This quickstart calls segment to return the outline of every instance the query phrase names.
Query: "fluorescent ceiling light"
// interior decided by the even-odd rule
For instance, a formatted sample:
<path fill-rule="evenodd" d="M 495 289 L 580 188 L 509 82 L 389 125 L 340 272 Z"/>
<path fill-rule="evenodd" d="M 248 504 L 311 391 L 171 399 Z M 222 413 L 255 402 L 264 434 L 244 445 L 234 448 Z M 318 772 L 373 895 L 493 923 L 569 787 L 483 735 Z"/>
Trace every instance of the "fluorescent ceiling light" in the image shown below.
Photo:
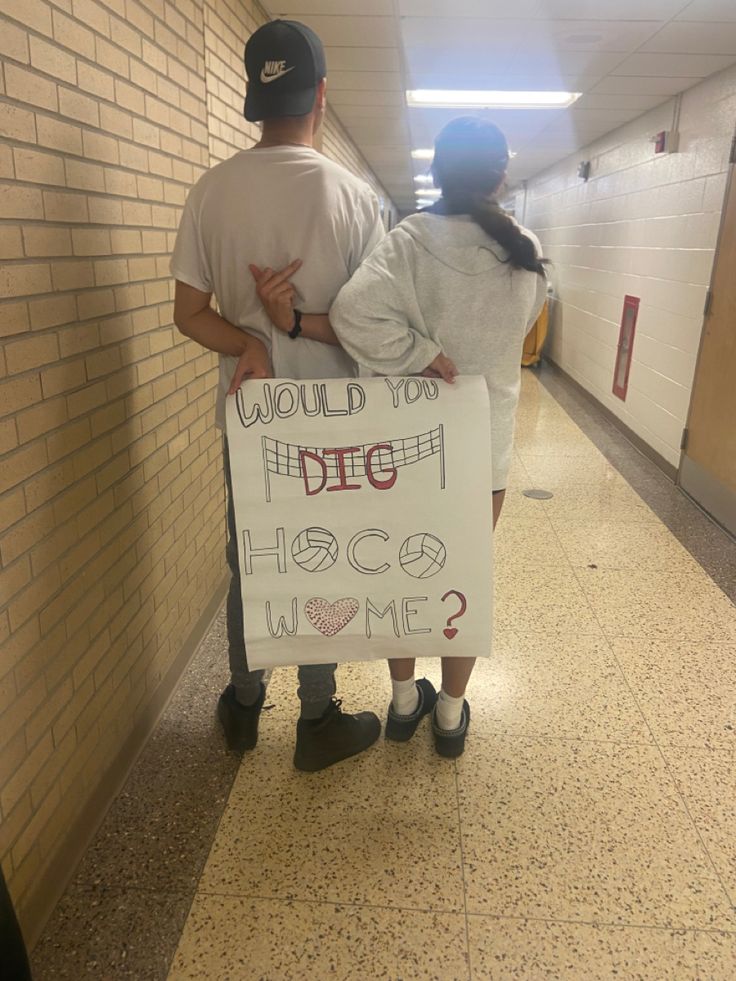
<path fill-rule="evenodd" d="M 432 200 L 418 199 L 416 203 L 416 208 L 423 208 L 432 206 L 435 202 Z"/>
<path fill-rule="evenodd" d="M 580 97 L 582 93 L 542 91 L 463 90 L 407 90 L 407 105 L 419 107 L 497 108 L 568 108 Z"/>
<path fill-rule="evenodd" d="M 441 190 L 433 188 L 422 188 L 420 189 L 415 189 L 415 193 L 417 197 L 428 198 L 438 198 L 441 194 Z"/>
<path fill-rule="evenodd" d="M 434 150 L 430 148 L 428 149 L 416 149 L 411 152 L 413 159 L 418 160 L 432 160 L 434 157 Z M 517 156 L 517 151 L 509 150 L 509 157 L 513 158 Z"/>
<path fill-rule="evenodd" d="M 433 183 L 433 176 L 426 174 L 419 174 L 414 176 L 414 181 L 419 184 L 432 185 Z"/>

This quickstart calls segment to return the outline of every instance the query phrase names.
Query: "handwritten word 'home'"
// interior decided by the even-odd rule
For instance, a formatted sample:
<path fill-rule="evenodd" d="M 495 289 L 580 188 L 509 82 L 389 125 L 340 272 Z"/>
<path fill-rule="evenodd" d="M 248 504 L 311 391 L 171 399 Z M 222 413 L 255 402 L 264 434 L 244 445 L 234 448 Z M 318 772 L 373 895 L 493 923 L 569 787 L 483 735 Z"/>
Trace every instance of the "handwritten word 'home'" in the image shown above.
<path fill-rule="evenodd" d="M 414 618 L 421 615 L 420 605 L 428 602 L 428 596 L 412 596 L 383 603 L 375 603 L 369 596 L 364 600 L 365 611 L 361 630 L 369 641 L 385 622 L 384 633 L 388 632 L 398 639 L 403 635 L 407 636 L 432 634 L 432 629 L 427 623 L 417 624 L 413 622 Z M 292 638 L 304 634 L 311 634 L 315 629 L 327 636 L 341 632 L 341 628 L 326 633 L 308 619 L 308 629 L 304 630 L 299 618 L 299 605 L 297 597 L 293 597 L 290 604 L 290 623 L 285 614 L 278 612 L 274 613 L 272 601 L 266 601 L 264 611 L 266 628 L 272 639 Z M 356 601 L 356 612 L 361 604 Z"/>

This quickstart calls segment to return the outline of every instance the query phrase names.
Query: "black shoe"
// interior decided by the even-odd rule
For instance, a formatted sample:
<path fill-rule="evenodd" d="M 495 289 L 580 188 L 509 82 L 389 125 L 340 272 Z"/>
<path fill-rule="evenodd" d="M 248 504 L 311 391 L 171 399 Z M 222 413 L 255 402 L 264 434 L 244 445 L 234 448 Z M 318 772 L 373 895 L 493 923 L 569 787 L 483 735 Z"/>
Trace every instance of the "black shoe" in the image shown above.
<path fill-rule="evenodd" d="M 432 726 L 436 750 L 439 755 L 448 758 L 457 758 L 463 754 L 465 746 L 465 741 L 470 721 L 470 708 L 468 702 L 464 699 L 460 726 L 454 730 L 444 730 L 438 726 L 436 718 L 436 708 L 432 716 Z"/>
<path fill-rule="evenodd" d="M 340 699 L 333 699 L 322 717 L 317 720 L 298 720 L 294 765 L 297 769 L 308 772 L 315 772 L 326 768 L 340 761 L 358 754 L 376 742 L 380 734 L 381 725 L 377 716 L 371 712 L 364 712 L 353 715 L 342 713 Z"/>
<path fill-rule="evenodd" d="M 217 714 L 223 727 L 229 750 L 242 753 L 255 747 L 258 739 L 259 718 L 264 703 L 266 691 L 265 687 L 261 684 L 261 693 L 256 702 L 250 706 L 245 706 L 237 701 L 234 686 L 230 683 L 218 699 Z"/>
<path fill-rule="evenodd" d="M 414 734 L 422 718 L 433 710 L 437 699 L 437 693 L 434 687 L 428 679 L 424 678 L 416 682 L 419 695 L 419 700 L 417 708 L 411 715 L 400 715 L 394 711 L 392 703 L 389 704 L 385 733 L 387 739 L 400 742 L 409 741 Z"/>

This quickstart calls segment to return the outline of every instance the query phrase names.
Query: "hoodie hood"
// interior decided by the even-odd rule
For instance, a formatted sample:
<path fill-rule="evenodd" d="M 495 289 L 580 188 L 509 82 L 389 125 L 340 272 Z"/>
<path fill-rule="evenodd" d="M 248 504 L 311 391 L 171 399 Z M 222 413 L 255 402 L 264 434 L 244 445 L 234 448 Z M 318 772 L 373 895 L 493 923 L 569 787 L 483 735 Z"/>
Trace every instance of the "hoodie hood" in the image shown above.
<path fill-rule="evenodd" d="M 469 216 L 449 216 L 421 213 L 407 218 L 398 226 L 442 264 L 456 271 L 472 276 L 489 273 L 495 270 L 506 272 L 508 254 L 504 248 L 496 242 Z"/>

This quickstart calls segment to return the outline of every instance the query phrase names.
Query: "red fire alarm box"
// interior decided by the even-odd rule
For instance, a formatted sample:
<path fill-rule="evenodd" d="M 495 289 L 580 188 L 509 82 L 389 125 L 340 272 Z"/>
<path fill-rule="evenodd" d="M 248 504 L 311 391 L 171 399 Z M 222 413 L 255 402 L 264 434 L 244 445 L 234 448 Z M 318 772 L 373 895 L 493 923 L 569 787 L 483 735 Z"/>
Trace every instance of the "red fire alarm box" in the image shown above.
<path fill-rule="evenodd" d="M 638 297 L 626 295 L 624 299 L 624 303 L 618 345 L 613 384 L 613 393 L 622 400 L 626 399 L 633 349 L 634 338 L 640 300 Z"/>

